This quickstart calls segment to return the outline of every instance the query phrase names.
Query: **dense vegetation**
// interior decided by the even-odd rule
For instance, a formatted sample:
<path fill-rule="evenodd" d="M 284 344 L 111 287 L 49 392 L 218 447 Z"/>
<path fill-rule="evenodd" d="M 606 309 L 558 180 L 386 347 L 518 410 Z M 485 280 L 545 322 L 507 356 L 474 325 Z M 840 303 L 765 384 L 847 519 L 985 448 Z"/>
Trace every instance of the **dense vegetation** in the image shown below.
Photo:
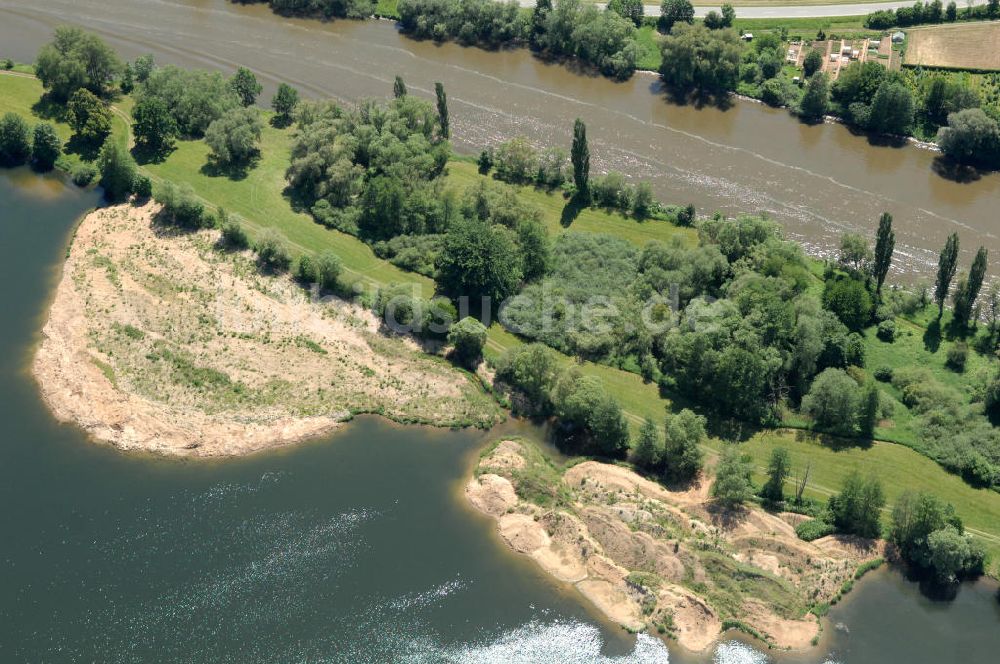
<path fill-rule="evenodd" d="M 865 19 L 866 27 L 880 30 L 895 27 L 905 27 L 923 24 L 932 24 L 962 20 L 990 20 L 1000 17 L 1000 3 L 993 0 L 984 5 L 972 6 L 964 6 L 960 9 L 954 0 L 944 3 L 940 0 L 934 0 L 926 3 L 919 1 L 913 5 L 900 7 L 894 10 L 878 10 L 867 15 Z"/>
<path fill-rule="evenodd" d="M 517 2 L 498 3 L 491 0 L 400 0 L 398 7 L 403 31 L 418 38 L 439 40 L 453 39 L 462 43 L 493 48 L 506 45 L 528 45 L 549 56 L 576 58 L 615 78 L 626 78 L 634 71 L 639 52 L 636 36 L 636 14 L 642 12 L 629 3 L 618 2 L 603 11 L 577 0 L 561 0 L 554 5 L 547 0 L 540 1 L 530 15 L 521 11 Z"/>
<path fill-rule="evenodd" d="M 427 301 L 410 285 L 385 285 L 372 302 L 380 314 L 389 311 L 413 331 L 451 341 L 456 362 L 472 367 L 485 346 L 484 331 L 471 320 L 456 326 L 462 296 L 501 298 L 519 291 L 502 319 L 538 343 L 519 346 L 497 361 L 497 376 L 521 411 L 555 417 L 568 450 L 620 458 L 631 452 L 636 464 L 671 481 L 684 481 L 698 474 L 706 431 L 734 431 L 745 425 L 793 424 L 848 438 L 870 439 L 879 421 L 893 417 L 917 435 L 903 441 L 979 485 L 996 487 L 999 445 L 990 418 L 1000 414 L 1000 382 L 989 358 L 997 346 L 1000 293 L 993 288 L 984 300 L 985 326 L 975 311 L 984 279 L 985 255 L 980 253 L 966 274 L 958 263 L 957 237 L 942 252 L 935 298 L 943 315 L 930 323 L 925 345 L 948 344 L 948 372 L 911 359 L 903 327 L 932 308 L 927 293 L 906 294 L 886 285 L 894 244 L 891 219 L 880 219 L 874 250 L 864 237 L 845 236 L 839 260 L 822 268 L 781 237 L 776 225 L 763 218 L 695 219 L 693 213 L 668 215 L 645 222 L 669 228 L 670 220 L 695 225 L 698 243 L 681 240 L 631 245 L 614 236 L 567 231 L 550 243 L 540 209 L 512 185 L 477 178 L 475 186 L 456 191 L 445 183 L 450 148 L 442 133 L 442 109 L 409 97 L 404 89 L 388 104 L 365 102 L 350 110 L 323 101 L 294 104 L 295 129 L 287 175 L 293 203 L 312 211 L 316 219 L 401 255 L 426 242 L 430 259 L 417 247 L 425 273 L 436 277 L 438 297 Z M 165 183 L 157 192 L 167 222 L 189 227 L 220 226 L 226 247 L 255 247 L 262 269 L 292 271 L 301 281 L 334 287 L 341 270 L 298 258 L 285 237 L 272 229 L 249 239 L 238 221 L 220 212 L 210 213 L 192 188 Z M 630 395 L 612 389 L 592 371 L 571 365 L 552 348 L 646 376 L 685 409 L 642 427 L 634 438 L 621 402 Z M 583 189 L 596 201 L 604 197 L 600 176 L 590 176 L 586 132 L 578 129 L 574 158 L 549 154 L 571 203 Z M 869 513 L 877 492 L 861 485 L 862 502 L 847 499 L 829 505 L 832 525 L 846 532 L 871 533 L 871 522 L 854 518 Z M 731 505 L 749 499 L 746 460 L 728 455 L 718 500 Z M 136 168 L 125 151 L 101 149 L 101 177 L 113 186 Z M 497 176 L 537 184 L 539 169 L 501 166 L 513 162 L 499 149 L 488 157 Z M 16 119 L 3 118 L 0 131 L 16 147 L 33 135 Z M 963 549 L 950 531 L 936 537 L 942 550 Z M 765 500 L 779 503 L 777 479 L 760 491 Z M 208 87 L 234 96 L 236 113 L 243 106 L 228 83 Z M 149 93 L 142 88 L 162 70 L 154 68 L 136 88 L 140 99 Z M 611 198 L 639 197 L 637 186 Z M 533 307 L 530 296 L 540 293 L 542 307 Z M 787 473 L 787 464 L 775 463 L 775 474 Z M 890 366 L 871 362 L 874 354 Z"/>

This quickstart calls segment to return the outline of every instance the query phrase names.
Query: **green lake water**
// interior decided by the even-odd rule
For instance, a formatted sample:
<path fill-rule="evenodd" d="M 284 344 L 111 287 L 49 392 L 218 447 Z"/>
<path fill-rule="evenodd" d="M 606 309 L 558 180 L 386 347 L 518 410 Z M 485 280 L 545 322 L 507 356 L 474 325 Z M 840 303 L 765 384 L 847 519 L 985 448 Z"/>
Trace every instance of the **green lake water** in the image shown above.
<path fill-rule="evenodd" d="M 634 637 L 604 622 L 573 592 L 546 578 L 531 561 L 507 551 L 495 534 L 492 522 L 468 509 L 461 496 L 461 483 L 481 444 L 501 432 L 454 432 L 391 425 L 376 418 L 362 418 L 325 439 L 243 459 L 219 461 L 179 461 L 122 453 L 87 440 L 75 427 L 55 423 L 40 400 L 27 368 L 74 219 L 98 202 L 97 195 L 21 170 L 0 172 L 0 309 L 5 313 L 0 338 L 0 662 L 596 662 L 766 662 L 768 657 L 741 641 L 728 639 L 705 656 L 693 657 L 648 636 Z M 786 662 L 902 663 L 995 662 L 1000 652 L 1000 607 L 991 584 L 964 585 L 954 602 L 934 603 L 894 572 L 879 572 L 830 615 L 823 646 L 807 656 L 781 657 Z M 539 436 L 536 429 L 508 422 L 503 431 Z"/>

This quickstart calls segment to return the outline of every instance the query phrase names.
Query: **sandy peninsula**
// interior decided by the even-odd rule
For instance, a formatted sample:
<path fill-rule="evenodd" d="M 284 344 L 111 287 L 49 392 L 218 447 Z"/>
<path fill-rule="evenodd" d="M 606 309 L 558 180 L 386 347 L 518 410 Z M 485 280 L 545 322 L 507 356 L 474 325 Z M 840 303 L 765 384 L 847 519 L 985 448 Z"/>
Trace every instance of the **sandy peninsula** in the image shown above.
<path fill-rule="evenodd" d="M 532 443 L 507 439 L 486 450 L 464 492 L 473 506 L 495 519 L 500 536 L 513 550 L 528 556 L 553 577 L 574 586 L 612 621 L 632 631 L 648 630 L 674 639 L 688 651 L 705 651 L 728 629 L 737 626 L 777 648 L 800 650 L 810 647 L 821 631 L 820 620 L 807 609 L 837 596 L 845 581 L 852 579 L 859 565 L 883 555 L 882 543 L 834 535 L 806 543 L 796 537 L 793 525 L 805 516 L 769 513 L 752 507 L 735 513 L 721 513 L 712 506 L 706 481 L 685 491 L 670 491 L 624 467 L 587 460 L 561 473 L 550 465 Z"/>
<path fill-rule="evenodd" d="M 79 222 L 31 369 L 46 402 L 59 419 L 79 425 L 95 438 L 127 450 L 143 450 L 170 455 L 211 456 L 244 454 L 321 435 L 357 413 L 379 413 L 393 420 L 447 426 L 491 424 L 498 415 L 496 406 L 468 378 L 439 359 L 424 355 L 411 341 L 382 335 L 372 313 L 341 300 L 313 298 L 286 276 L 261 275 L 250 253 L 220 251 L 217 231 L 180 232 L 155 223 L 156 204 L 137 207 L 126 205 L 98 209 Z"/>

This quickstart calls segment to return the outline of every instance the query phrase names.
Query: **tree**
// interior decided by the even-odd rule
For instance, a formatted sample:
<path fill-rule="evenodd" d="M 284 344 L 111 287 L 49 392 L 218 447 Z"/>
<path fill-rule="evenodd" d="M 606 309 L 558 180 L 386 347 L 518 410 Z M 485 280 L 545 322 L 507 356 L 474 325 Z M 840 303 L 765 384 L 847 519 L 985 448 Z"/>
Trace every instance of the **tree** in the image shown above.
<path fill-rule="evenodd" d="M 830 498 L 829 507 L 834 520 L 834 525 L 842 532 L 868 538 L 877 538 L 881 535 L 880 515 L 885 503 L 884 491 L 880 481 L 874 476 L 863 479 L 857 471 L 852 471 L 845 480 L 841 492 Z"/>
<path fill-rule="evenodd" d="M 954 22 L 957 18 L 957 6 L 955 1 L 951 0 L 946 7 L 945 15 L 947 22 Z"/>
<path fill-rule="evenodd" d="M 542 223 L 531 219 L 527 219 L 520 222 L 518 226 L 518 235 L 517 240 L 522 260 L 522 274 L 525 281 L 536 281 L 547 273 L 550 261 L 551 250 L 547 227 Z"/>
<path fill-rule="evenodd" d="M 58 26 L 53 41 L 43 46 L 36 58 L 35 72 L 44 87 L 56 101 L 66 101 L 78 90 L 83 88 L 98 96 L 103 96 L 108 92 L 110 85 L 122 68 L 122 64 L 116 53 L 99 38 L 78 28 L 66 26 Z"/>
<path fill-rule="evenodd" d="M 633 22 L 636 27 L 642 26 L 641 25 L 644 14 L 644 8 L 642 0 L 610 0 L 607 4 L 607 8 L 620 16 Z"/>
<path fill-rule="evenodd" d="M 880 218 L 878 229 L 876 233 L 876 242 L 872 266 L 872 274 L 876 283 L 876 297 L 881 299 L 881 290 L 891 265 L 895 242 L 895 235 L 892 227 L 893 217 L 888 213 L 883 213 Z"/>
<path fill-rule="evenodd" d="M 0 165 L 8 167 L 23 165 L 31 155 L 30 132 L 26 121 L 19 115 L 12 112 L 7 112 L 0 121 Z"/>
<path fill-rule="evenodd" d="M 396 75 L 394 80 L 393 91 L 394 98 L 398 99 L 407 95 L 407 88 L 403 79 L 400 75 Z"/>
<path fill-rule="evenodd" d="M 872 299 L 862 279 L 838 275 L 833 275 L 826 281 L 822 298 L 823 307 L 837 315 L 838 319 L 851 330 L 860 332 L 868 323 L 871 318 L 873 307 Z"/>
<path fill-rule="evenodd" d="M 573 177 L 578 193 L 586 201 L 588 193 L 590 162 L 590 155 L 585 123 L 578 117 L 574 122 L 573 137 L 571 149 L 571 160 L 573 167 Z"/>
<path fill-rule="evenodd" d="M 660 465 L 664 452 L 663 448 L 664 444 L 658 427 L 652 419 L 646 418 L 640 430 L 638 438 L 633 448 L 633 461 L 639 467 L 645 470 L 653 470 Z"/>
<path fill-rule="evenodd" d="M 943 315 L 944 302 L 957 269 L 957 264 L 959 252 L 959 239 L 957 233 L 952 233 L 948 238 L 939 256 L 938 267 L 936 277 L 934 298 L 939 307 L 939 320 Z"/>
<path fill-rule="evenodd" d="M 957 580 L 958 575 L 964 571 L 968 565 L 968 561 L 972 558 L 972 551 L 968 537 L 952 526 L 947 526 L 933 532 L 928 536 L 927 545 L 931 565 L 939 581 L 946 583 L 951 583 Z"/>
<path fill-rule="evenodd" d="M 825 73 L 817 70 L 808 80 L 805 91 L 799 102 L 799 115 L 808 121 L 816 121 L 821 119 L 827 112 L 829 101 L 829 80 Z"/>
<path fill-rule="evenodd" d="M 132 111 L 133 122 L 132 129 L 137 144 L 155 154 L 161 154 L 172 149 L 178 130 L 176 121 L 163 100 L 155 97 L 141 97 L 136 103 Z"/>
<path fill-rule="evenodd" d="M 937 141 L 943 153 L 956 162 L 965 164 L 989 166 L 1000 164 L 1000 127 L 996 121 L 978 108 L 971 108 L 948 115 L 948 126 L 940 128 L 937 135 Z"/>
<path fill-rule="evenodd" d="M 218 162 L 225 165 L 240 165 L 245 164 L 258 153 L 258 146 L 262 131 L 262 125 L 258 110 L 251 108 L 238 108 L 228 112 L 220 118 L 212 122 L 205 134 L 205 141 L 211 150 L 211 156 Z"/>
<path fill-rule="evenodd" d="M 817 72 L 821 70 L 824 59 L 824 52 L 818 49 L 814 48 L 809 50 L 804 58 L 803 63 L 804 74 L 806 78 L 810 78 Z"/>
<path fill-rule="evenodd" d="M 714 10 L 710 10 L 703 18 L 703 25 L 710 30 L 716 30 L 724 28 L 723 22 L 724 20 L 720 14 Z"/>
<path fill-rule="evenodd" d="M 100 145 L 111 131 L 112 121 L 111 111 L 106 103 L 86 89 L 81 88 L 72 94 L 67 105 L 68 113 L 68 122 L 80 139 L 86 142 Z"/>
<path fill-rule="evenodd" d="M 97 160 L 98 168 L 101 175 L 100 184 L 104 190 L 105 197 L 111 201 L 120 201 L 125 199 L 133 193 L 138 171 L 136 164 L 126 148 L 115 141 L 106 141 L 102 147 Z"/>
<path fill-rule="evenodd" d="M 954 507 L 928 492 L 908 490 L 899 496 L 892 510 L 890 539 L 899 551 L 903 559 L 920 568 L 932 567 L 931 553 L 929 547 L 929 536 L 934 532 L 949 527 L 961 532 L 963 528 L 962 523 L 955 513 Z"/>
<path fill-rule="evenodd" d="M 132 67 L 129 62 L 125 62 L 119 84 L 122 93 L 129 94 L 133 91 L 135 83 L 134 75 Z"/>
<path fill-rule="evenodd" d="M 482 355 L 482 350 L 486 342 L 487 330 L 481 322 L 472 317 L 465 317 L 450 327 L 447 338 L 449 342 L 454 348 L 455 355 L 460 364 L 471 369 L 477 365 Z"/>
<path fill-rule="evenodd" d="M 136 81 L 140 84 L 144 83 L 148 79 L 154 68 L 154 56 L 151 54 L 145 54 L 137 57 L 132 66 Z"/>
<path fill-rule="evenodd" d="M 728 30 L 710 31 L 702 25 L 679 24 L 661 41 L 662 57 L 660 72 L 665 84 L 674 91 L 719 94 L 735 88 L 737 83 L 741 58 L 741 45 L 736 33 Z"/>
<path fill-rule="evenodd" d="M 818 429 L 842 435 L 851 436 L 856 433 L 861 396 L 857 383 L 843 369 L 827 368 L 816 376 L 808 392 L 802 400 L 802 410 L 813 418 L 814 426 Z"/>
<path fill-rule="evenodd" d="M 497 381 L 509 385 L 522 393 L 530 411 L 539 414 L 549 413 L 551 402 L 550 392 L 555 380 L 559 364 L 554 351 L 540 343 L 529 343 L 512 348 L 503 354 L 497 363 Z"/>
<path fill-rule="evenodd" d="M 51 170 L 62 152 L 60 140 L 53 126 L 45 121 L 35 125 L 31 149 L 32 161 L 36 170 L 43 171 Z"/>
<path fill-rule="evenodd" d="M 240 98 L 219 71 L 189 70 L 167 65 L 153 70 L 148 79 L 139 89 L 137 100 L 147 97 L 160 98 L 173 115 L 181 135 L 197 137 L 202 136 L 210 124 L 230 110 L 241 106 Z"/>
<path fill-rule="evenodd" d="M 244 107 L 252 106 L 262 91 L 262 86 L 257 80 L 254 74 L 248 69 L 241 66 L 229 80 L 228 84 L 240 101 Z"/>
<path fill-rule="evenodd" d="M 440 82 L 435 82 L 435 89 L 437 109 L 440 132 L 440 136 L 445 139 L 450 138 L 450 124 L 447 98 L 443 84 Z"/>
<path fill-rule="evenodd" d="M 870 439 L 874 437 L 875 429 L 878 423 L 881 404 L 879 390 L 877 386 L 874 382 L 869 382 L 863 389 L 860 402 L 858 422 L 860 434 Z"/>
<path fill-rule="evenodd" d="M 732 27 L 736 17 L 736 11 L 733 5 L 729 3 L 723 3 L 721 6 L 721 14 L 723 20 L 722 27 L 727 28 Z"/>
<path fill-rule="evenodd" d="M 776 504 L 784 500 L 784 484 L 790 473 L 790 456 L 786 448 L 776 447 L 771 454 L 768 469 L 768 480 L 762 489 L 761 494 L 766 501 Z"/>
<path fill-rule="evenodd" d="M 854 233 L 846 233 L 842 235 L 840 249 L 838 259 L 841 263 L 852 268 L 855 272 L 860 273 L 867 267 L 873 256 L 867 240 L 862 235 Z"/>
<path fill-rule="evenodd" d="M 546 29 L 548 18 L 553 9 L 552 0 L 537 0 L 534 8 L 532 12 L 530 31 L 530 41 L 533 46 L 537 47 L 541 45 Z"/>
<path fill-rule="evenodd" d="M 706 419 L 690 410 L 685 408 L 675 415 L 668 415 L 666 420 L 663 459 L 666 475 L 675 481 L 686 482 L 694 479 L 701 470 L 703 462 L 703 454 L 700 446 L 705 437 L 705 429 Z"/>
<path fill-rule="evenodd" d="M 912 92 L 903 84 L 898 82 L 886 80 L 880 84 L 871 103 L 867 128 L 873 131 L 889 134 L 904 135 L 909 134 L 913 122 L 915 107 Z"/>
<path fill-rule="evenodd" d="M 987 250 L 981 246 L 978 250 L 970 269 L 968 278 L 960 282 L 953 295 L 953 313 L 955 323 L 961 328 L 966 328 L 972 318 L 973 308 L 978 297 L 984 279 L 987 266 Z"/>
<path fill-rule="evenodd" d="M 711 488 L 711 494 L 714 498 L 727 507 L 732 508 L 745 502 L 751 498 L 753 491 L 751 480 L 752 473 L 751 456 L 741 453 L 734 444 L 724 448 L 716 468 L 716 478 Z"/>
<path fill-rule="evenodd" d="M 689 24 L 693 23 L 694 17 L 694 8 L 690 0 L 662 0 L 660 16 L 658 20 L 658 28 L 661 33 L 670 33 L 677 23 L 685 23 Z"/>
<path fill-rule="evenodd" d="M 276 93 L 272 99 L 271 105 L 273 110 L 282 121 L 286 122 L 290 119 L 293 112 L 299 101 L 299 94 L 297 90 L 291 86 L 285 83 L 281 83 L 278 88 Z"/>
<path fill-rule="evenodd" d="M 557 416 L 567 429 L 578 436 L 582 434 L 583 439 L 599 454 L 614 458 L 621 457 L 628 447 L 628 426 L 620 407 L 616 400 L 606 392 L 600 379 L 593 376 L 583 376 L 577 368 L 573 367 L 563 372 L 556 383 L 553 393 L 553 402 Z"/>
<path fill-rule="evenodd" d="M 467 297 L 474 300 L 486 298 L 485 306 L 497 306 L 510 295 L 514 293 L 522 277 L 521 262 L 515 245 L 508 230 L 478 220 L 462 220 L 453 224 L 446 235 L 438 262 L 437 281 L 444 293 L 454 298 Z"/>

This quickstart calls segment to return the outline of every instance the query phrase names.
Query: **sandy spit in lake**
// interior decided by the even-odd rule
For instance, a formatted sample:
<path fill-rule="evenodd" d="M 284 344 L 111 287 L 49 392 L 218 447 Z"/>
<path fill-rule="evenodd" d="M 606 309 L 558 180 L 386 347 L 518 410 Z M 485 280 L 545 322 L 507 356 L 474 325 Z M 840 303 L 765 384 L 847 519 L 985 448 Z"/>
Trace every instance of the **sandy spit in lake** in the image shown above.
<path fill-rule="evenodd" d="M 469 379 L 440 360 L 423 354 L 411 341 L 380 335 L 376 319 L 366 310 L 334 298 L 315 299 L 287 277 L 260 275 L 249 252 L 220 251 L 217 231 L 179 232 L 155 223 L 156 204 L 136 207 L 125 205 L 96 210 L 79 222 L 31 369 L 46 402 L 59 420 L 77 424 L 93 437 L 127 450 L 142 450 L 171 455 L 206 456 L 239 455 L 319 436 L 360 412 L 376 412 L 398 421 L 450 426 L 493 423 L 498 409 Z"/>
<path fill-rule="evenodd" d="M 494 519 L 500 536 L 511 549 L 532 559 L 551 576 L 573 586 L 610 620 L 632 631 L 644 630 L 670 637 L 687 650 L 701 652 L 711 647 L 734 621 L 778 649 L 805 650 L 815 643 L 821 628 L 818 618 L 806 610 L 811 604 L 833 600 L 861 563 L 884 555 L 884 543 L 834 535 L 806 543 L 796 536 L 793 525 L 805 518 L 796 514 L 772 514 L 755 507 L 720 512 L 710 498 L 707 479 L 685 490 L 670 490 L 621 466 L 590 461 L 581 462 L 562 473 L 547 463 L 531 442 L 506 439 L 485 452 L 464 490 L 470 504 Z"/>

